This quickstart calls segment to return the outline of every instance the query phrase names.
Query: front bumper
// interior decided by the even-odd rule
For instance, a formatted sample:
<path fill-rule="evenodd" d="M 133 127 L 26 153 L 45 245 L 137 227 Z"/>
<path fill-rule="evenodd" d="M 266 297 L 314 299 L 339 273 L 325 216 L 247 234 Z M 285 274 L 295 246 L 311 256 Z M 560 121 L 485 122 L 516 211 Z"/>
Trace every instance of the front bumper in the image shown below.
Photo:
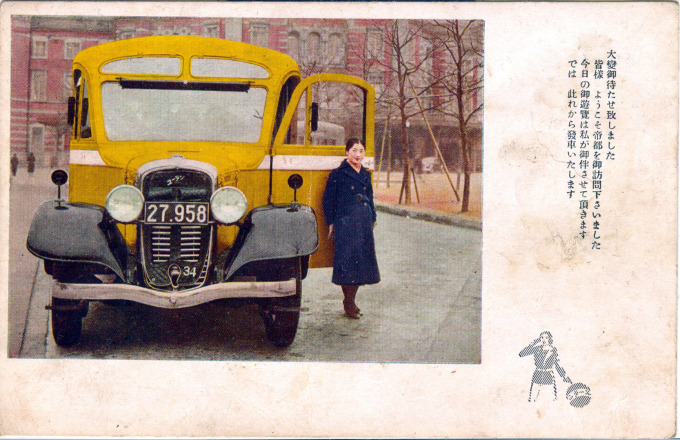
<path fill-rule="evenodd" d="M 127 300 L 145 304 L 149 306 L 172 309 L 189 307 L 220 299 L 233 298 L 266 298 L 290 296 L 296 294 L 296 280 L 292 279 L 284 282 L 238 282 L 220 283 L 189 290 L 172 292 L 158 291 L 138 286 L 122 284 L 86 284 L 64 283 L 53 281 L 52 286 L 52 296 L 57 298 L 79 300 Z"/>

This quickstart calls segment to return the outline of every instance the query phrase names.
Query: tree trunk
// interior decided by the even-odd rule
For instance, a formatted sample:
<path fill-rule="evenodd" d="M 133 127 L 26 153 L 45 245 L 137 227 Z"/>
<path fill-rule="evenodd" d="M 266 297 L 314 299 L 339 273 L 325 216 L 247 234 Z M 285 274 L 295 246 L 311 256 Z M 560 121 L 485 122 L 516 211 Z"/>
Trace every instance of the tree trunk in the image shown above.
<path fill-rule="evenodd" d="M 471 176 L 469 172 L 465 172 L 464 175 L 464 185 L 461 212 L 467 212 L 469 208 L 470 188 L 470 178 Z"/>
<path fill-rule="evenodd" d="M 464 98 L 466 97 L 465 88 L 465 81 L 463 69 L 463 44 L 462 37 L 458 32 L 458 24 L 456 23 L 455 28 L 456 32 L 454 38 L 456 42 L 458 52 L 457 75 L 457 89 L 458 121 L 461 140 L 461 149 L 463 165 L 464 183 L 463 195 L 461 209 L 462 213 L 467 212 L 469 208 L 470 186 L 471 163 L 470 148 L 468 144 L 467 133 L 467 124 L 465 118 L 465 105 Z"/>
<path fill-rule="evenodd" d="M 460 130 L 461 138 L 461 149 L 463 165 L 464 181 L 464 186 L 462 199 L 461 212 L 467 212 L 469 208 L 470 187 L 471 165 L 470 149 L 467 140 L 467 127 L 461 117 L 460 125 L 461 124 Z"/>
<path fill-rule="evenodd" d="M 408 135 L 406 123 L 405 104 L 401 106 L 401 133 L 403 149 L 403 155 L 404 161 L 402 185 L 400 193 L 405 193 L 405 199 L 404 203 L 408 205 L 411 203 L 410 185 L 410 162 L 409 158 L 410 154 L 410 150 L 408 142 Z M 401 196 L 400 201 L 401 203 Z"/>

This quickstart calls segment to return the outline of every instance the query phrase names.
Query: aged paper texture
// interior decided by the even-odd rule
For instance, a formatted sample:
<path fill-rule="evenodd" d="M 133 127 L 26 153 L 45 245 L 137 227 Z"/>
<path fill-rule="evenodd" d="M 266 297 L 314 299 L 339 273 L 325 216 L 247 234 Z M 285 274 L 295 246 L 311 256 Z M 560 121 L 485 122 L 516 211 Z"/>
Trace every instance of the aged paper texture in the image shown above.
<path fill-rule="evenodd" d="M 7 337 L 0 338 L 0 436 L 114 436 L 261 437 L 266 436 L 399 437 L 637 437 L 666 438 L 675 436 L 676 394 L 678 61 L 678 6 L 672 2 L 598 3 L 278 3 L 149 3 L 3 2 L 0 16 L 1 82 L 0 140 L 3 176 L 0 218 L 3 244 L 9 242 L 9 179 L 11 19 L 15 16 L 309 17 L 484 20 L 484 127 L 483 135 L 481 363 L 464 364 L 300 362 L 29 359 L 7 358 Z M 6 246 L 0 267 L 0 279 L 7 280 L 11 264 Z M 0 296 L 1 316 L 8 316 L 7 294 Z M 7 335 L 8 321 L 0 318 L 0 334 Z M 586 180 L 588 197 L 581 199 L 581 181 Z"/>

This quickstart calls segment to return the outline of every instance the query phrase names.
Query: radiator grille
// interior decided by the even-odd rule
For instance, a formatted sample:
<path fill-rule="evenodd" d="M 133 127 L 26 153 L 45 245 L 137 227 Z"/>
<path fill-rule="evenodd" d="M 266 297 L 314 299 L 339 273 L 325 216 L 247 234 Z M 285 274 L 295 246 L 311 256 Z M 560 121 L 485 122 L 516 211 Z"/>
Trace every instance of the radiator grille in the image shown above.
<path fill-rule="evenodd" d="M 171 226 L 155 225 L 151 227 L 151 248 L 152 264 L 161 263 L 169 261 L 171 254 Z"/>
<path fill-rule="evenodd" d="M 199 287 L 205 283 L 208 276 L 213 244 L 214 229 L 212 224 L 197 225 L 193 224 L 149 224 L 142 222 L 139 226 L 139 241 L 141 248 L 142 262 L 146 283 L 150 287 L 162 290 L 179 290 Z M 206 175 L 194 170 L 168 169 L 147 173 L 142 184 L 142 191 L 147 202 L 182 202 L 187 203 L 208 202 L 212 191 L 212 180 Z M 169 274 L 170 267 L 179 267 L 181 274 L 173 287 Z"/>
<path fill-rule="evenodd" d="M 180 258 L 188 262 L 197 263 L 200 257 L 202 240 L 201 239 L 202 234 L 201 230 L 201 226 L 187 226 L 189 225 L 180 227 Z"/>

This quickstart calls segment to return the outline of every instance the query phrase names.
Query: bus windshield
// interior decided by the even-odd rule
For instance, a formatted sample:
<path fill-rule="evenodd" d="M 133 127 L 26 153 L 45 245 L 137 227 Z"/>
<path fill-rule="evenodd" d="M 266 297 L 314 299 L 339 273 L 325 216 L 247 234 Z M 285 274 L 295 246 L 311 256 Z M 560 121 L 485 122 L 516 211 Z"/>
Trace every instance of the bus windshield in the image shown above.
<path fill-rule="evenodd" d="M 102 83 L 102 105 L 105 129 L 107 138 L 112 141 L 194 141 L 255 143 L 260 138 L 267 92 L 264 88 L 249 87 L 209 86 L 217 83 L 192 83 L 197 87 L 182 87 L 183 82 L 167 82 L 181 87 L 164 86 L 162 82 L 144 82 L 131 86 L 123 80 Z"/>

